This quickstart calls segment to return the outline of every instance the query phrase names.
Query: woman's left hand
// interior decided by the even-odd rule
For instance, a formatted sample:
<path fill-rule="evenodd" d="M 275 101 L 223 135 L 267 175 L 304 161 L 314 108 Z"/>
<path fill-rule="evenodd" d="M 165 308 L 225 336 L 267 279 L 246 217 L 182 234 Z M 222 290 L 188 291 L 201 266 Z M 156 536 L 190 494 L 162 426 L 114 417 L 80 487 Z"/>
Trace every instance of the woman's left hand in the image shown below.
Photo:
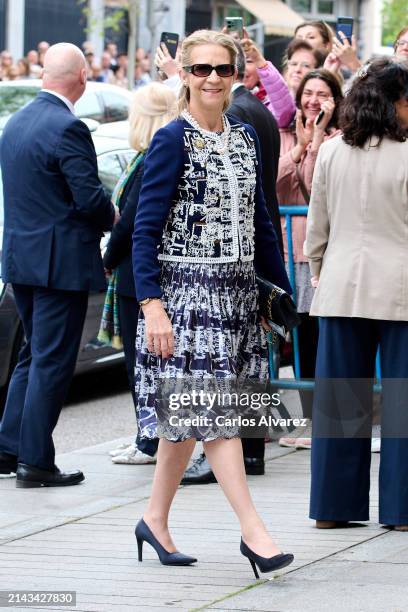
<path fill-rule="evenodd" d="M 319 283 L 319 278 L 318 276 L 315 276 L 311 277 L 311 284 L 313 288 L 317 288 Z"/>

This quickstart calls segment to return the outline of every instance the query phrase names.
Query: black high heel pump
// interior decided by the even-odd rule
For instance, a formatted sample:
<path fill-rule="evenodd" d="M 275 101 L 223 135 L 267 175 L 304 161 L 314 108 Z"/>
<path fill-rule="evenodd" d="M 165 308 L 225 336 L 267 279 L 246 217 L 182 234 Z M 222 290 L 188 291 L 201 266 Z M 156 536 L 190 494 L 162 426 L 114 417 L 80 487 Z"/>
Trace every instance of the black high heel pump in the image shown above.
<path fill-rule="evenodd" d="M 163 565 L 184 566 L 197 562 L 197 559 L 179 552 L 168 552 L 155 537 L 143 518 L 136 524 L 135 533 L 138 549 L 138 559 L 140 563 L 142 560 L 143 542 L 149 543 L 155 550 L 158 555 L 160 561 Z"/>
<path fill-rule="evenodd" d="M 282 553 L 268 558 L 263 557 L 253 552 L 245 543 L 241 537 L 240 550 L 242 555 L 248 558 L 250 562 L 256 578 L 259 579 L 257 568 L 263 573 L 269 572 L 284 568 L 293 562 L 294 558 L 293 554 L 286 554 Z"/>

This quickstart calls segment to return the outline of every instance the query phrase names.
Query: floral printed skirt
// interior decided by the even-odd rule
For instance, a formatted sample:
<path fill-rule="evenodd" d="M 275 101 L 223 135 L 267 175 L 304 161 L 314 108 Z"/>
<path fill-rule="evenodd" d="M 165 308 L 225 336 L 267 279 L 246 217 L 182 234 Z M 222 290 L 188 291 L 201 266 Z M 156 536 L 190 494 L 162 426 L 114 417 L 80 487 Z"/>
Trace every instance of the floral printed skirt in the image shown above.
<path fill-rule="evenodd" d="M 136 343 L 135 386 L 139 435 L 144 438 L 164 437 L 172 441 L 179 441 L 193 437 L 199 440 L 210 440 L 219 437 L 234 437 L 238 435 L 238 428 L 233 426 L 215 428 L 202 423 L 198 425 L 174 426 L 168 424 L 168 402 L 163 401 L 163 389 L 169 389 L 173 384 L 190 385 L 189 389 L 201 389 L 204 382 L 216 383 L 218 389 L 224 384 L 245 379 L 264 381 L 268 378 L 268 355 L 266 335 L 259 322 L 258 303 L 258 293 L 253 262 L 239 262 L 212 264 L 199 264 L 172 262 L 163 262 L 161 281 L 163 293 L 162 301 L 172 323 L 175 339 L 175 351 L 173 356 L 167 359 L 159 358 L 147 351 L 143 314 L 139 315 Z M 194 413 L 195 407 L 190 405 L 188 409 Z"/>

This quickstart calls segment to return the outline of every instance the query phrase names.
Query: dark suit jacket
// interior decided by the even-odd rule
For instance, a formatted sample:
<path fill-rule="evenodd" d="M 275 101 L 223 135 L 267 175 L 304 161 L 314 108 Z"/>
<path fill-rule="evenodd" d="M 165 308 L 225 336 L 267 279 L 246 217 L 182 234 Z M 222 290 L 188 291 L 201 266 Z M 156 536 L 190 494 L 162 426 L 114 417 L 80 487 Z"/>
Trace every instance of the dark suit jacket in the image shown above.
<path fill-rule="evenodd" d="M 267 208 L 277 235 L 280 250 L 283 254 L 283 244 L 278 202 L 276 192 L 276 181 L 278 173 L 278 169 L 280 152 L 280 137 L 279 130 L 274 117 L 270 111 L 265 107 L 259 99 L 248 91 L 244 86 L 241 86 L 232 93 L 232 103 L 228 110 L 228 114 L 235 116 L 243 122 L 252 126 L 255 130 L 259 140 L 261 156 L 262 174 L 262 185 Z"/>
<path fill-rule="evenodd" d="M 4 193 L 5 216 L 2 261 L 2 278 L 7 282 L 65 290 L 98 290 L 106 288 L 99 244 L 102 232 L 111 228 L 114 216 L 114 209 L 98 178 L 96 154 L 89 130 L 86 125 L 72 114 L 64 102 L 52 94 L 40 92 L 34 101 L 16 113 L 6 125 L 0 143 L 0 156 Z"/>
<path fill-rule="evenodd" d="M 109 242 L 103 259 L 104 267 L 110 270 L 117 268 L 118 272 L 117 293 L 124 296 L 136 298 L 134 283 L 132 263 L 132 237 L 144 167 L 143 159 L 129 178 L 122 193 L 119 204 L 119 209 L 121 214 L 121 218 L 112 230 Z"/>

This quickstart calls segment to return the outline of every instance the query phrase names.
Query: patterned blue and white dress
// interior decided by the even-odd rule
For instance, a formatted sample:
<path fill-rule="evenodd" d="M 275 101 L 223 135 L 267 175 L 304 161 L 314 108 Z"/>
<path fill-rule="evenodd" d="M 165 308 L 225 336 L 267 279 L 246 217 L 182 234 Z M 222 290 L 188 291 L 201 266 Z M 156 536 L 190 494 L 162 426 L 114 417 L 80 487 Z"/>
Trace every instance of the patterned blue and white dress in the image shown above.
<path fill-rule="evenodd" d="M 158 415 L 162 413 L 162 396 L 158 388 L 167 381 L 191 381 L 199 386 L 205 381 L 232 382 L 242 379 L 266 380 L 268 375 L 268 356 L 266 336 L 259 322 L 258 299 L 254 261 L 254 221 L 258 174 L 255 142 L 241 124 L 231 125 L 227 152 L 222 151 L 222 137 L 196 129 L 184 120 L 184 158 L 175 194 L 166 216 L 159 249 L 161 298 L 173 326 L 175 341 L 175 353 L 170 359 L 163 360 L 147 351 L 144 318 L 140 313 L 136 343 L 135 386 L 139 434 L 146 439 L 158 436 Z M 217 427 L 170 427 L 159 428 L 159 435 L 176 442 L 192 437 L 203 440 L 238 436 L 237 426 Z M 149 232 L 142 228 L 142 215 L 136 218 L 134 242 L 145 240 Z M 136 288 L 139 299 L 138 280 L 139 251 L 134 248 L 134 261 Z M 269 218 L 267 228 L 274 235 Z M 149 154 L 145 164 L 149 168 Z M 144 197 L 148 199 L 148 186 Z"/>

